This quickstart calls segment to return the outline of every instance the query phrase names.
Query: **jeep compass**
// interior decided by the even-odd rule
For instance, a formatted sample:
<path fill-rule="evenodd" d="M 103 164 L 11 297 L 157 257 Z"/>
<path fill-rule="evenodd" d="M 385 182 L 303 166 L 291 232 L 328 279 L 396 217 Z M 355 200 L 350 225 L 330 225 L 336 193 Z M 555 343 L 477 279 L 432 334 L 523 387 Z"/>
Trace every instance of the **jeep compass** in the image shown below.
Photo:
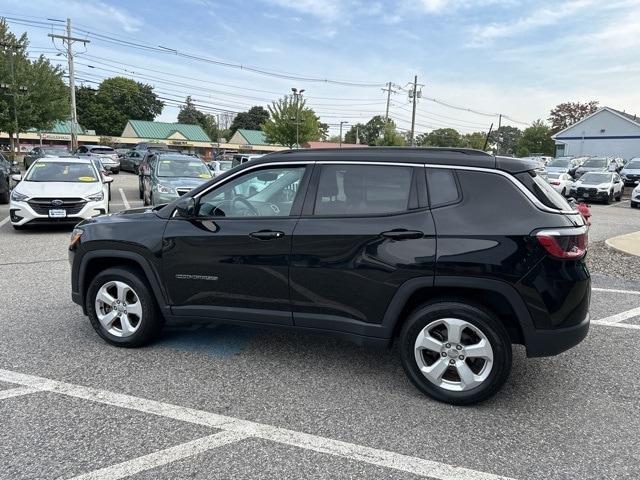
<path fill-rule="evenodd" d="M 158 335 L 165 321 L 200 321 L 281 327 L 334 335 L 362 344 L 384 346 L 396 341 L 404 370 L 417 389 L 438 400 L 462 406 L 484 400 L 499 390 L 510 374 L 513 344 L 523 344 L 529 357 L 556 355 L 576 345 L 586 336 L 589 326 L 590 276 L 585 264 L 587 229 L 582 216 L 536 173 L 537 163 L 464 149 L 359 148 L 346 150 L 295 150 L 269 154 L 230 170 L 164 206 L 131 210 L 83 221 L 73 232 L 69 249 L 72 266 L 72 297 L 83 309 L 98 334 L 110 344 L 129 348 L 147 344 Z"/>

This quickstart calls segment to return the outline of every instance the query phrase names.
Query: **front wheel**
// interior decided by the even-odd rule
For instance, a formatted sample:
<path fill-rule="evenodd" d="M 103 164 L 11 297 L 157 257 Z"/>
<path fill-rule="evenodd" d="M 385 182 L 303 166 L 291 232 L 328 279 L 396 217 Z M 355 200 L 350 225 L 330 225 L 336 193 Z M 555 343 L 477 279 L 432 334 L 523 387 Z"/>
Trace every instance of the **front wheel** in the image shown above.
<path fill-rule="evenodd" d="M 612 190 L 608 195 L 605 200 L 605 204 L 609 205 L 610 204 L 611 204 L 614 199 L 614 195 Z"/>
<path fill-rule="evenodd" d="M 86 297 L 85 306 L 92 326 L 101 337 L 110 344 L 122 347 L 138 347 L 148 344 L 158 335 L 162 328 L 163 321 L 152 292 L 140 274 L 136 270 L 118 267 L 104 270 L 94 278 L 89 286 Z"/>
<path fill-rule="evenodd" d="M 456 301 L 428 303 L 416 309 L 406 321 L 400 334 L 400 351 L 403 367 L 410 380 L 422 392 L 439 401 L 457 405 L 469 405 L 485 400 L 496 393 L 506 381 L 511 370 L 512 354 L 510 338 L 503 324 L 489 312 L 480 307 Z"/>

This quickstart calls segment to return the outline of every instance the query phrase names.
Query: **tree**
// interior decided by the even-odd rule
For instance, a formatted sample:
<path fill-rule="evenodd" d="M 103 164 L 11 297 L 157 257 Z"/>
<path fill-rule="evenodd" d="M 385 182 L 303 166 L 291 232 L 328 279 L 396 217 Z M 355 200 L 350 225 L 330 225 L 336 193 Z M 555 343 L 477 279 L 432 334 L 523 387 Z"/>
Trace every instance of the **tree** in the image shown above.
<path fill-rule="evenodd" d="M 403 135 L 397 131 L 395 124 L 392 120 L 388 120 L 384 126 L 382 134 L 376 141 L 375 145 L 382 146 L 403 146 L 406 144 L 405 139 Z"/>
<path fill-rule="evenodd" d="M 88 91 L 83 91 L 81 97 L 76 99 L 78 110 L 82 112 L 85 127 L 95 130 L 98 135 L 120 136 L 129 119 L 152 121 L 162 110 L 164 103 L 157 96 L 150 85 L 140 83 L 124 77 L 112 77 L 103 81 L 93 95 Z"/>
<path fill-rule="evenodd" d="M 269 119 L 269 111 L 265 110 L 262 106 L 254 106 L 246 112 L 238 113 L 232 122 L 230 128 L 231 136 L 239 129 L 260 130 L 262 125 Z"/>
<path fill-rule="evenodd" d="M 296 101 L 289 96 L 285 97 L 272 103 L 268 108 L 270 117 L 262 126 L 267 138 L 267 142 L 275 143 L 292 148 L 297 144 L 301 144 L 320 138 L 319 119 L 311 108 L 306 108 L 306 104 L 304 99 Z M 296 140 L 296 134 L 298 138 L 298 143 Z M 296 130 L 296 120 L 298 124 Z"/>
<path fill-rule="evenodd" d="M 551 128 L 540 119 L 534 122 L 531 126 L 525 129 L 518 143 L 517 152 L 518 156 L 526 156 L 534 154 L 547 155 L 554 155 L 555 143 L 551 136 Z"/>
<path fill-rule="evenodd" d="M 486 134 L 482 132 L 474 132 L 472 133 L 466 134 L 461 137 L 461 141 L 460 146 L 466 148 L 470 148 L 474 149 L 483 150 L 485 144 L 486 138 Z"/>
<path fill-rule="evenodd" d="M 379 139 L 384 135 L 387 122 L 384 117 L 380 115 L 376 115 L 369 120 L 364 126 L 364 131 L 363 133 L 366 144 L 372 146 L 376 145 Z"/>
<path fill-rule="evenodd" d="M 422 143 L 420 145 L 440 147 L 459 147 L 461 144 L 461 136 L 458 131 L 452 128 L 444 128 L 440 129 L 437 129 L 424 135 L 418 137 Z"/>
<path fill-rule="evenodd" d="M 585 103 L 575 102 L 567 102 L 559 104 L 550 111 L 550 115 L 548 119 L 551 124 L 551 129 L 552 135 L 568 127 L 581 120 L 585 117 L 595 112 L 598 108 L 598 101 L 590 101 Z"/>
<path fill-rule="evenodd" d="M 203 113 L 196 108 L 192 100 L 191 96 L 186 96 L 185 105 L 181 106 L 177 119 L 179 123 L 195 125 L 200 125 L 212 141 L 217 141 L 219 137 L 219 132 L 216 118 L 212 115 Z"/>
<path fill-rule="evenodd" d="M 329 126 L 327 123 L 319 122 L 318 124 L 319 138 L 320 140 L 325 141 L 326 141 L 329 136 Z"/>
<path fill-rule="evenodd" d="M 367 144 L 364 132 L 365 128 L 364 129 L 364 124 L 360 123 L 356 123 L 358 124 L 351 126 L 349 130 L 345 134 L 344 143 L 357 144 L 355 143 L 363 144 Z M 356 136 L 359 138 L 357 142 Z"/>
<path fill-rule="evenodd" d="M 30 62 L 27 55 L 28 39 L 26 34 L 17 37 L 9 31 L 6 21 L 0 18 L 0 42 L 3 46 L 0 57 L 0 84 L 5 87 L 0 89 L 0 130 L 9 133 L 11 148 L 14 149 L 14 136 L 18 130 L 25 131 L 29 129 L 44 130 L 51 127 L 55 122 L 67 118 L 69 114 L 68 90 L 62 79 L 62 69 L 53 66 L 42 56 Z"/>
<path fill-rule="evenodd" d="M 491 132 L 489 139 L 489 143 L 495 147 L 499 146 L 499 151 L 500 155 L 514 155 L 518 146 L 518 142 L 522 135 L 522 131 L 516 127 L 510 126 L 501 126 L 501 127 Z"/>

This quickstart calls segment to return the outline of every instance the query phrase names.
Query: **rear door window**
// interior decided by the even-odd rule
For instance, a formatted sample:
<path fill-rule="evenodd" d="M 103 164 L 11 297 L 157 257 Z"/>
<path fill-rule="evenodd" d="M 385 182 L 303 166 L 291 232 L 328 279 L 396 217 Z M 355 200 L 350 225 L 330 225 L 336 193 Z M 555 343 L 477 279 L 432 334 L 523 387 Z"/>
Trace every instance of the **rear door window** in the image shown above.
<path fill-rule="evenodd" d="M 396 213 L 405 211 L 410 208 L 411 191 L 415 189 L 413 177 L 414 168 L 401 166 L 369 165 L 346 164 L 344 165 L 324 165 L 321 170 L 315 202 L 314 215 L 324 216 L 347 215 L 371 215 Z"/>

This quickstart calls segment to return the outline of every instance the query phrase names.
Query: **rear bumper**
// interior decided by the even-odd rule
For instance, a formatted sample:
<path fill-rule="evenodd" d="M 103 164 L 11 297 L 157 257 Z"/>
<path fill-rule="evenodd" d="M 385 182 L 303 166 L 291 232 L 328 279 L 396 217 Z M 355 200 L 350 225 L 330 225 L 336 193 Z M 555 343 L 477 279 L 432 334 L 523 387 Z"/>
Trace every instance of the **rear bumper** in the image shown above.
<path fill-rule="evenodd" d="M 565 351 L 579 344 L 587 335 L 590 324 L 590 317 L 588 312 L 584 319 L 578 324 L 570 327 L 547 330 L 535 329 L 527 333 L 526 351 L 528 357 L 539 357 L 556 355 Z"/>

